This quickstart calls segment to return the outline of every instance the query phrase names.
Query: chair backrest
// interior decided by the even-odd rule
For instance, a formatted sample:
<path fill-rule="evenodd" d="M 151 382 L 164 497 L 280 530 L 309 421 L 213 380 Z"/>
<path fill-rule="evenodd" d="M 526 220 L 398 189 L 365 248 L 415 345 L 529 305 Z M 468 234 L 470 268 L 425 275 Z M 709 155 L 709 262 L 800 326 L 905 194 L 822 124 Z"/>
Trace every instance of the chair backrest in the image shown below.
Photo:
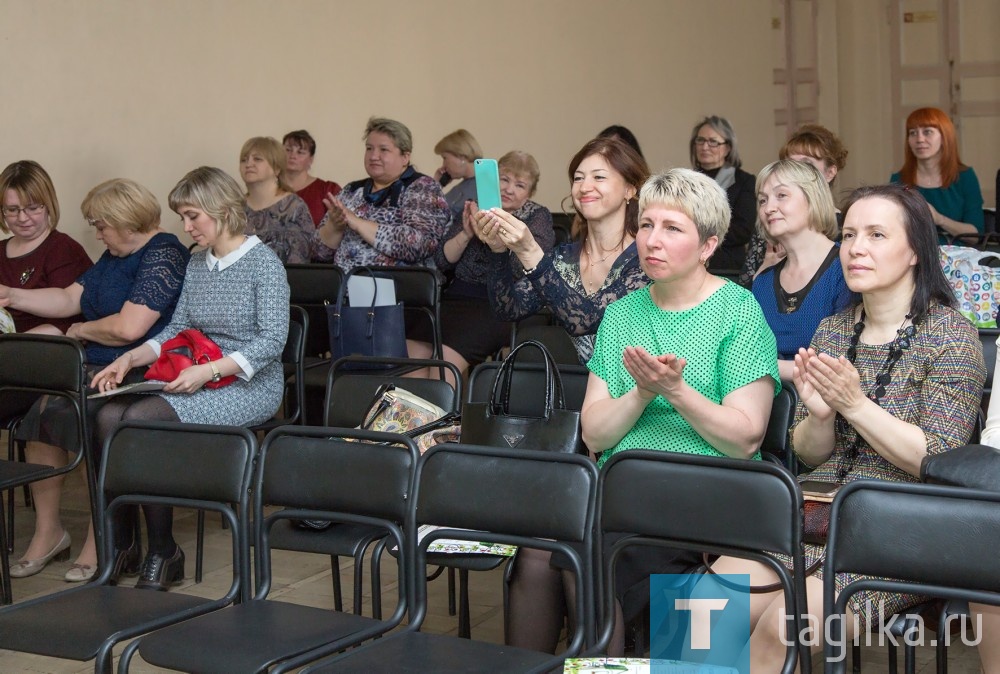
<path fill-rule="evenodd" d="M 572 241 L 572 226 L 574 214 L 561 212 L 552 212 L 552 219 L 553 229 L 555 233 L 555 245 L 560 245 Z"/>
<path fill-rule="evenodd" d="M 443 283 L 443 276 L 438 270 L 421 266 L 371 266 L 370 268 L 377 276 L 394 279 L 396 298 L 397 302 L 403 302 L 405 312 L 421 314 L 429 323 L 433 337 L 433 357 L 441 357 L 440 300 Z"/>
<path fill-rule="evenodd" d="M 270 588 L 271 574 L 269 531 L 276 521 L 288 518 L 332 521 L 376 526 L 384 529 L 394 539 L 397 547 L 405 547 L 401 526 L 406 518 L 419 451 L 411 440 L 402 436 L 358 430 L 286 427 L 270 432 L 262 445 L 254 502 L 254 521 L 259 524 L 256 533 L 260 578 L 257 596 L 265 596 Z M 397 608 L 389 622 L 399 624 L 406 610 L 405 593 L 401 591 Z M 283 509 L 269 515 L 264 509 L 274 505 Z"/>
<path fill-rule="evenodd" d="M 523 363 L 518 360 L 514 365 L 511 383 L 511 414 L 522 416 L 541 416 L 545 403 L 544 376 L 545 372 L 543 363 Z M 585 366 L 559 364 L 558 369 L 562 379 L 566 408 L 570 410 L 581 410 L 589 377 L 589 371 Z M 469 390 L 467 398 L 469 402 L 488 402 L 501 363 L 494 361 L 488 361 L 476 366 L 469 380 Z"/>
<path fill-rule="evenodd" d="M 855 582 L 839 589 L 826 581 L 840 572 L 865 574 L 867 588 L 995 604 L 1000 603 L 1000 576 L 996 571 L 996 546 L 1000 536 L 1000 493 L 933 485 L 865 480 L 851 483 L 840 490 L 833 503 L 824 570 L 824 599 L 830 607 L 834 606 L 834 594 L 838 593 L 835 612 L 842 614 L 847 601 L 859 588 Z M 834 655 L 836 637 L 826 644 L 828 656 Z"/>
<path fill-rule="evenodd" d="M 21 390 L 61 395 L 85 392 L 87 383 L 84 369 L 85 353 L 80 342 L 71 338 L 30 334 L 0 335 L 0 392 L 8 390 Z"/>
<path fill-rule="evenodd" d="M 789 430 L 794 420 L 797 403 L 797 392 L 791 384 L 782 383 L 780 393 L 773 399 L 771 411 L 761 450 L 776 457 L 780 463 L 796 474 L 797 460 L 792 450 L 789 435 Z"/>
<path fill-rule="evenodd" d="M 343 273 L 340 268 L 332 264 L 287 264 L 285 268 L 290 289 L 290 302 L 303 308 L 309 316 L 309 329 L 307 333 L 305 352 L 309 356 L 317 356 L 329 351 L 329 335 L 327 315 L 325 304 L 335 305 L 343 282 Z"/>
<path fill-rule="evenodd" d="M 430 359 L 383 359 L 348 357 L 335 361 L 328 374 L 324 426 L 352 428 L 361 424 L 377 390 L 382 384 L 391 383 L 433 403 L 447 412 L 459 412 L 461 408 L 461 377 L 456 367 L 445 361 Z M 415 377 L 407 377 L 399 370 L 356 370 L 345 366 L 362 360 L 366 362 L 400 366 L 404 369 L 427 368 L 433 373 L 451 372 L 457 387 L 443 379 L 427 379 Z"/>
<path fill-rule="evenodd" d="M 249 493 L 257 448 L 256 438 L 246 428 L 159 422 L 124 422 L 113 430 L 105 444 L 104 460 L 101 469 L 99 496 L 103 522 L 105 552 L 111 559 L 113 543 L 111 509 L 116 500 L 208 509 L 220 512 L 233 530 L 233 583 L 230 593 L 234 595 L 239 589 L 248 597 L 250 589 Z"/>
<path fill-rule="evenodd" d="M 291 388 L 293 396 L 286 395 L 285 399 L 282 423 L 286 424 L 297 423 L 306 424 L 304 400 L 304 368 L 306 341 L 309 330 L 309 317 L 307 312 L 303 307 L 292 304 L 290 308 L 290 317 L 286 342 L 282 355 L 282 362 L 285 368 L 286 382 L 286 391 Z M 287 381 L 290 374 L 294 377 L 292 381 Z"/>
<path fill-rule="evenodd" d="M 448 528 L 448 538 L 522 545 L 550 550 L 561 549 L 580 566 L 577 582 L 579 601 L 575 635 L 570 636 L 567 653 L 578 652 L 583 643 L 585 625 L 592 624 L 593 542 L 597 471 L 593 462 L 580 456 L 547 452 L 530 452 L 450 443 L 432 447 L 421 458 L 417 466 L 415 493 L 408 523 L 412 531 L 417 525 L 429 524 Z M 426 609 L 426 576 L 422 565 L 426 560 L 422 545 L 417 554 L 414 575 L 416 591 L 413 621 L 418 627 Z M 564 543 L 581 543 L 584 550 L 582 556 Z"/>
<path fill-rule="evenodd" d="M 512 347 L 529 340 L 535 340 L 546 346 L 557 364 L 580 365 L 579 355 L 574 342 L 567 331 L 560 325 L 525 325 L 523 326 L 516 326 L 512 340 Z M 522 359 L 526 362 L 541 362 L 541 354 L 534 350 L 528 350 Z"/>
<path fill-rule="evenodd" d="M 650 542 L 673 548 L 739 556 L 769 563 L 784 585 L 787 601 L 794 606 L 804 595 L 804 563 L 802 553 L 802 495 L 794 477 L 785 469 L 767 462 L 710 457 L 663 451 L 631 450 L 614 455 L 603 467 L 599 484 L 598 507 L 598 526 L 602 537 L 609 532 L 632 534 L 636 544 Z M 613 596 L 612 583 L 604 583 L 605 622 L 601 642 L 604 646 L 611 633 L 613 611 L 609 610 Z M 789 579 L 781 562 L 762 552 L 792 556 L 794 570 Z M 784 671 L 794 671 L 797 659 L 796 648 L 790 645 Z M 609 577 L 614 559 L 606 556 L 602 568 L 604 578 Z M 803 611 L 796 610 L 796 624 Z M 603 544 L 599 542 L 601 554 L 605 553 Z"/>

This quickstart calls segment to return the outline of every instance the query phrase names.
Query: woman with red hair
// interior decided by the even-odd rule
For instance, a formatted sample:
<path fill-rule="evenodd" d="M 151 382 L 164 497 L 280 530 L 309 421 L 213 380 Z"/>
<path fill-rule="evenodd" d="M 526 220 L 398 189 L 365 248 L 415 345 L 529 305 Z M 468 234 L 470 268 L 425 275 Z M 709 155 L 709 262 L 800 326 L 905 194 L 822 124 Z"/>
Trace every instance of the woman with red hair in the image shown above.
<path fill-rule="evenodd" d="M 891 175 L 890 182 L 915 186 L 927 200 L 942 243 L 947 242 L 947 236 L 982 233 L 984 229 L 983 200 L 977 176 L 972 168 L 961 163 L 958 151 L 955 127 L 946 113 L 939 109 L 927 107 L 914 110 L 906 120 L 907 140 L 904 164 L 900 171 Z"/>

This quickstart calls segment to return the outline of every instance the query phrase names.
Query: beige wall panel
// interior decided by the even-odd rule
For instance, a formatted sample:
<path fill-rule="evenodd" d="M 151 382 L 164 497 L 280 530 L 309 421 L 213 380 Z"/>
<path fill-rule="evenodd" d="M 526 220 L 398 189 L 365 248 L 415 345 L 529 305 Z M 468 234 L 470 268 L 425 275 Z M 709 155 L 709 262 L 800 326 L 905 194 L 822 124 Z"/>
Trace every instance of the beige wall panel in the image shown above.
<path fill-rule="evenodd" d="M 962 62 L 991 61 L 998 61 L 997 32 L 1000 27 L 1000 3 L 995 0 L 960 0 L 958 6 L 960 34 L 959 52 Z"/>
<path fill-rule="evenodd" d="M 961 87 L 961 99 L 963 103 L 978 101 L 1000 101 L 1000 76 L 996 77 L 966 77 L 962 78 Z M 1000 145 L 996 149 L 1000 156 Z"/>
<path fill-rule="evenodd" d="M 736 127 L 747 169 L 755 171 L 775 155 L 773 103 L 767 92 L 773 76 L 770 0 L 631 0 L 615 4 L 594 0 L 434 0 L 361 3 L 342 0 L 103 0 L 97 1 L 1 0 L 5 86 L 19 93 L 0 108 L 4 164 L 20 158 L 36 158 L 52 172 L 65 212 L 63 229 L 81 239 L 95 257 L 102 249 L 82 223 L 77 207 L 88 188 L 108 177 L 129 176 L 151 187 L 165 207 L 168 190 L 188 170 L 203 163 L 221 166 L 236 175 L 238 149 L 249 136 L 308 128 L 319 143 L 314 174 L 344 182 L 363 177 L 361 131 L 370 114 L 395 117 L 409 125 L 415 136 L 414 163 L 428 173 L 438 165 L 432 147 L 441 136 L 461 126 L 472 130 L 490 156 L 518 147 L 534 153 L 543 169 L 538 200 L 554 209 L 569 190 L 565 172 L 569 158 L 589 137 L 610 123 L 624 123 L 637 133 L 653 169 L 688 163 L 687 136 L 699 115 L 727 115 Z M 168 229 L 179 231 L 176 216 L 164 217 Z"/>
<path fill-rule="evenodd" d="M 941 40 L 942 23 L 944 19 L 942 3 L 938 0 L 904 0 L 902 4 L 903 12 L 911 15 L 911 22 L 904 21 L 902 25 L 902 48 L 901 59 L 904 66 L 936 64 L 942 59 Z"/>
<path fill-rule="evenodd" d="M 933 80 L 905 80 L 901 82 L 901 102 L 903 106 L 908 106 L 914 108 L 928 106 L 937 107 L 940 94 L 940 81 L 935 79 Z"/>

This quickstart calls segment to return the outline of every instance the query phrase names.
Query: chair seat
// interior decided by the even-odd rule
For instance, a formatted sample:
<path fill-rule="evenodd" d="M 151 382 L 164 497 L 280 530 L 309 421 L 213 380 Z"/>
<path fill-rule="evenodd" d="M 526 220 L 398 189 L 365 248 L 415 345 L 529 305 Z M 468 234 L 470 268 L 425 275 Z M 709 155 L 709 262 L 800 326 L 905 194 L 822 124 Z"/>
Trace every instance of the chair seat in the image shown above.
<path fill-rule="evenodd" d="M 5 490 L 31 483 L 36 480 L 42 475 L 54 469 L 50 466 L 13 461 L 0 460 L 0 490 Z"/>
<path fill-rule="evenodd" d="M 155 666 L 184 671 L 251 672 L 263 670 L 279 661 L 382 624 L 370 618 L 277 601 L 258 600 L 216 611 L 153 633 L 142 640 L 139 653 L 146 662 Z M 185 648 L 177 647 L 182 642 Z"/>
<path fill-rule="evenodd" d="M 535 670 L 553 662 L 553 655 L 513 647 L 440 635 L 433 635 L 416 632 L 408 632 L 383 638 L 368 647 L 359 648 L 347 657 L 309 671 L 314 672 L 460 672 L 523 672 Z"/>
<path fill-rule="evenodd" d="M 287 520 L 280 520 L 273 525 L 269 539 L 271 548 L 278 549 L 341 556 L 354 556 L 373 542 L 385 536 L 385 530 L 378 527 L 343 523 L 336 524 L 322 531 L 302 529 Z"/>
<path fill-rule="evenodd" d="M 108 636 L 158 618 L 212 603 L 209 599 L 173 592 L 166 593 L 110 586 L 97 586 L 76 592 L 60 594 L 32 606 L 15 605 L 12 611 L 0 613 L 0 648 L 83 661 L 93 659 Z"/>

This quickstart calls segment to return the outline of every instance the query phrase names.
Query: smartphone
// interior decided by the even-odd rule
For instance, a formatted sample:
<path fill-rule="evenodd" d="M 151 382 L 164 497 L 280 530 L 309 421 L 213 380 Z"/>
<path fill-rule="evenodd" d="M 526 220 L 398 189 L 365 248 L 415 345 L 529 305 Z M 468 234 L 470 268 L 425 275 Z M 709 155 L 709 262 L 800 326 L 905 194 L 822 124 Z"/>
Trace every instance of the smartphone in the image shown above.
<path fill-rule="evenodd" d="M 501 208 L 501 203 L 499 183 L 499 175 L 497 161 L 493 159 L 476 159 L 474 164 L 478 206 L 482 210 L 488 210 L 492 208 Z"/>
<path fill-rule="evenodd" d="M 441 187 L 445 187 L 453 180 L 450 174 L 444 171 L 439 178 L 439 183 Z"/>

